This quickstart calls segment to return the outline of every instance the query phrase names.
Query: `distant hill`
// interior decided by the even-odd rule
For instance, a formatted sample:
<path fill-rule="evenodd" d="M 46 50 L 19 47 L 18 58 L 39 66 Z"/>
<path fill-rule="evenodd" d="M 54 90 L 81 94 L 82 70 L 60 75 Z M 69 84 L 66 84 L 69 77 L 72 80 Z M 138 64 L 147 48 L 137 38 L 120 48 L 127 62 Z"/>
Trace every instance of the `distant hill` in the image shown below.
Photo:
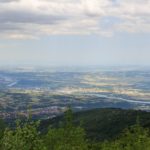
<path fill-rule="evenodd" d="M 93 140 L 109 140 L 115 138 L 126 128 L 132 125 L 136 124 L 137 118 L 139 118 L 139 120 L 140 124 L 144 127 L 150 128 L 150 112 L 147 112 L 138 110 L 127 110 L 110 108 L 106 108 L 104 109 L 96 109 L 78 112 L 74 113 L 73 115 L 73 119 L 74 123 L 78 125 L 81 123 L 81 124 L 84 128 L 86 131 L 88 139 L 89 138 Z M 47 120 L 43 120 L 40 125 L 40 129 L 42 132 L 46 132 L 47 128 L 48 130 L 49 125 L 56 128 L 60 125 L 63 124 L 64 116 L 58 116 L 58 117 L 51 119 Z"/>

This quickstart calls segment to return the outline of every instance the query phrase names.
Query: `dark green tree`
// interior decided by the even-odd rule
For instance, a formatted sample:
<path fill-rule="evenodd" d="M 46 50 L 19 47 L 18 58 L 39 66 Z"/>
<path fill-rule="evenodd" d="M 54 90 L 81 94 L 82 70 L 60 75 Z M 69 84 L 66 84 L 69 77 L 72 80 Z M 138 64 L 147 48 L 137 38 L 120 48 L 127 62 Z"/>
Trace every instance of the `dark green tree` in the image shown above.
<path fill-rule="evenodd" d="M 62 127 L 55 129 L 50 128 L 45 138 L 45 142 L 49 150 L 86 150 L 88 149 L 87 144 L 87 142 L 85 138 L 85 133 L 84 129 L 79 126 L 80 127 L 75 127 L 73 124 L 73 119 L 72 110 L 70 109 L 68 109 L 65 114 L 65 125 Z"/>
<path fill-rule="evenodd" d="M 2 139 L 1 150 L 46 150 L 46 147 L 45 147 L 38 131 L 37 132 L 37 127 L 38 123 L 34 123 L 30 122 L 32 123 L 27 123 L 23 124 L 23 127 L 19 122 L 15 130 L 7 129 L 5 130 L 4 135 Z"/>

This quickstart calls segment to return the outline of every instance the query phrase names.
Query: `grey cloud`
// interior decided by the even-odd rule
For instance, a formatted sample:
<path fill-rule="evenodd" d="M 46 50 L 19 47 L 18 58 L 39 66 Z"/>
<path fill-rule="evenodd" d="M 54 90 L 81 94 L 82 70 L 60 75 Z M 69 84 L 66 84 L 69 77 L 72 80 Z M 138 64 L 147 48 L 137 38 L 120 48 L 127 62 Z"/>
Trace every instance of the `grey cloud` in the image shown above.
<path fill-rule="evenodd" d="M 149 21 L 150 23 L 150 13 L 149 8 L 150 4 L 150 0 L 133 0 L 134 1 L 128 0 L 121 1 L 117 0 L 64 0 L 37 0 L 33 3 L 28 0 L 12 0 L 1 0 L 0 2 L 17 2 L 15 3 L 9 3 L 5 5 L 0 5 L 0 29 L 1 33 L 7 32 L 7 37 L 9 34 L 13 37 L 28 37 L 44 35 L 59 34 L 93 34 L 97 33 L 101 35 L 112 35 L 116 32 L 130 32 L 134 31 L 135 33 L 142 32 L 150 32 Z M 39 34 L 35 33 L 38 32 Z"/>
<path fill-rule="evenodd" d="M 0 31 L 2 32 L 16 30 L 21 30 L 23 28 L 19 26 L 18 26 L 15 24 L 6 23 L 4 24 L 0 24 Z"/>
<path fill-rule="evenodd" d="M 21 0 L 0 0 L 0 3 L 4 3 L 15 2 L 19 2 Z"/>
<path fill-rule="evenodd" d="M 62 20 L 67 19 L 66 17 L 62 16 L 46 15 L 33 13 L 31 12 L 21 11 L 23 12 L 19 11 L 8 11 L 0 13 L 0 23 L 25 23 L 40 24 L 53 24 L 57 23 Z"/>

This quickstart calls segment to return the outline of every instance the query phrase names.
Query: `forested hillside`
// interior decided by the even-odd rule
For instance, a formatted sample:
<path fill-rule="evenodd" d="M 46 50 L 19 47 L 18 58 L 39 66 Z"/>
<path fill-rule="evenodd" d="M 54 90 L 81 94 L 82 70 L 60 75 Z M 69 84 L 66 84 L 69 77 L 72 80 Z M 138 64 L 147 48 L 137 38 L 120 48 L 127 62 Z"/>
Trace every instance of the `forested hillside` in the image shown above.
<path fill-rule="evenodd" d="M 135 124 L 138 117 L 139 119 L 140 125 L 147 128 L 150 128 L 150 113 L 148 112 L 137 110 L 127 110 L 111 108 L 106 108 L 102 109 L 96 109 L 78 112 L 77 113 L 73 113 L 73 123 L 76 125 L 82 124 L 80 125 L 85 129 L 87 137 L 93 140 L 108 140 L 116 137 L 126 128 Z M 49 125 L 54 126 L 52 127 L 57 127 L 61 126 L 64 120 L 64 116 L 60 116 L 52 119 L 42 121 L 40 126 L 40 130 L 45 132 Z"/>
<path fill-rule="evenodd" d="M 71 109 L 68 109 L 64 116 L 60 116 L 56 118 L 50 120 L 39 122 L 40 121 L 35 122 L 31 121 L 29 117 L 26 122 L 16 121 L 16 129 L 11 129 L 6 126 L 5 129 L 2 121 L 1 123 L 0 134 L 0 149 L 3 150 L 150 150 L 150 136 L 149 127 L 150 113 L 146 112 L 130 110 L 112 109 L 98 109 L 82 112 L 72 113 Z"/>

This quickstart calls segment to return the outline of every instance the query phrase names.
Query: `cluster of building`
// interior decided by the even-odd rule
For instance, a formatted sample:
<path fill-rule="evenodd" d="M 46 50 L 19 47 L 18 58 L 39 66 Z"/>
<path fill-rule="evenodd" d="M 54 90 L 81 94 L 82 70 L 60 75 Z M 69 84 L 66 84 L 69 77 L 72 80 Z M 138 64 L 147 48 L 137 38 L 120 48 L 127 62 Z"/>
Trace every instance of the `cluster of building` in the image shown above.
<path fill-rule="evenodd" d="M 40 119 L 45 116 L 48 118 L 52 118 L 62 113 L 66 110 L 66 107 L 52 106 L 50 107 L 42 108 L 34 109 L 30 111 L 29 109 L 29 111 L 27 110 L 16 111 L 8 112 L 0 112 L 0 118 L 5 119 L 16 119 L 21 117 L 26 118 L 30 117 L 28 116 L 30 115 L 35 118 L 35 117 Z"/>

